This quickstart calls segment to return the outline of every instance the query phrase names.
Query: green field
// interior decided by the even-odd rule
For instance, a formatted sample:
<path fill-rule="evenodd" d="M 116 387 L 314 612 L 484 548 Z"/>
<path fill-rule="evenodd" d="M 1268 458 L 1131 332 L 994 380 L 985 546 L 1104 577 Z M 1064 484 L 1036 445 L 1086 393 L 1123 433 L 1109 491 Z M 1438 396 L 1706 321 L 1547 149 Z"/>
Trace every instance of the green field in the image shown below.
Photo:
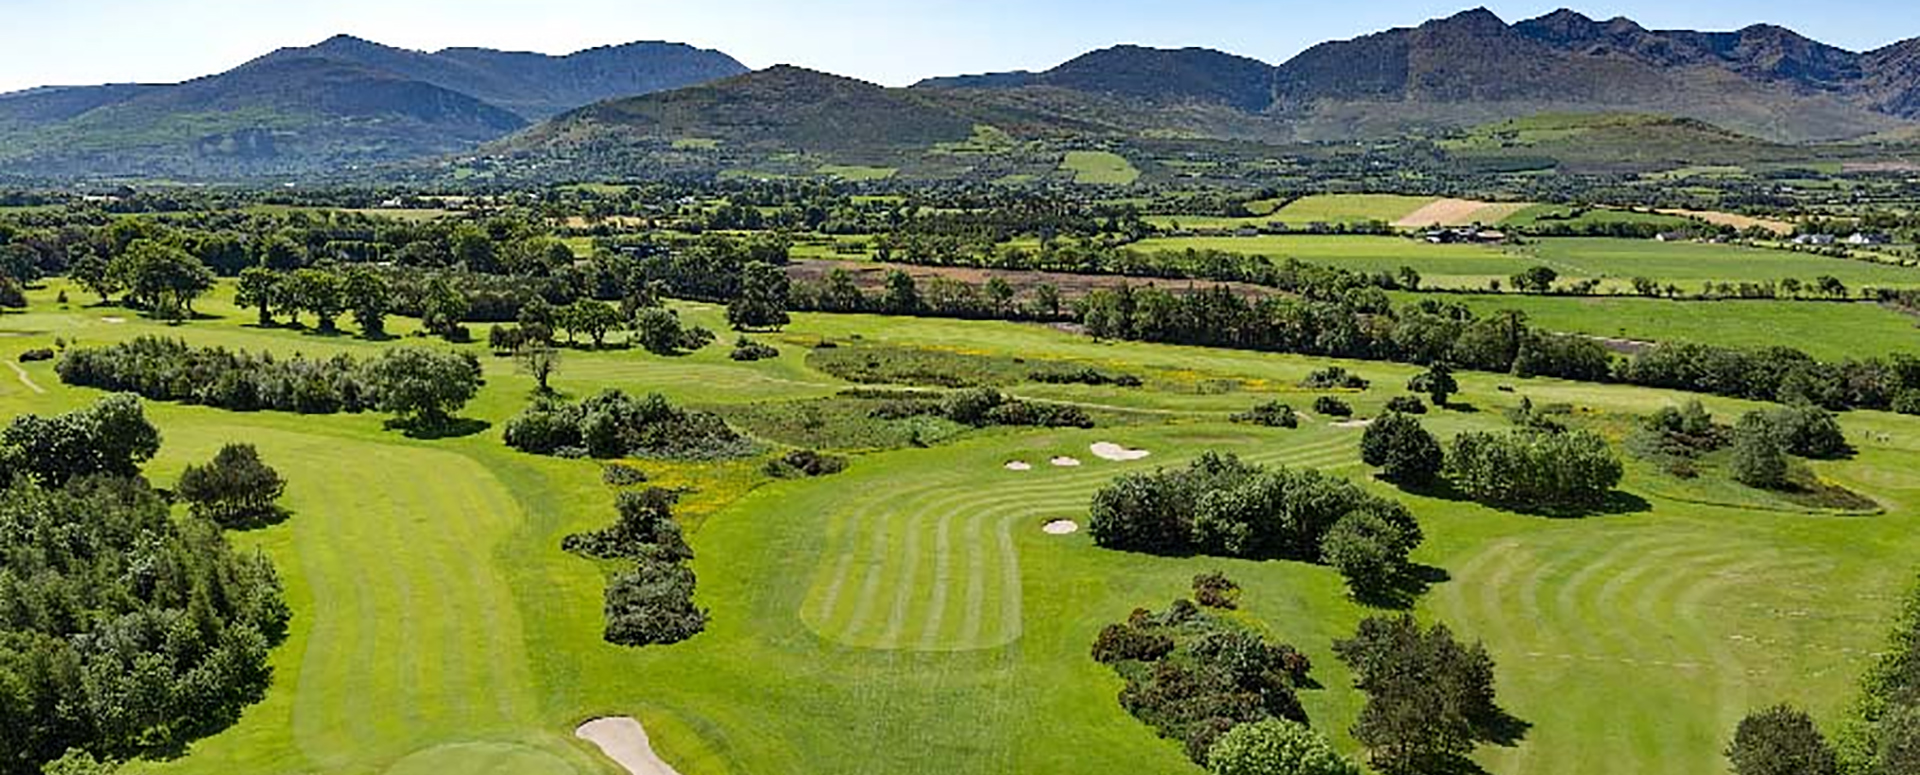
<path fill-rule="evenodd" d="M 1069 151 L 1061 162 L 1060 169 L 1072 174 L 1074 182 L 1081 184 L 1125 186 L 1133 184 L 1140 176 L 1140 171 L 1128 160 L 1118 154 L 1106 151 Z"/>
<path fill-rule="evenodd" d="M 1804 281 L 1831 274 L 1851 287 L 1920 287 L 1920 269 L 1782 251 L 1722 245 L 1588 238 L 1543 239 L 1516 246 L 1433 245 L 1401 237 L 1264 235 L 1256 237 L 1199 237 L 1146 239 L 1131 246 L 1140 251 L 1207 249 L 1298 260 L 1367 272 L 1391 272 L 1408 265 L 1422 273 L 1428 287 L 1482 288 L 1495 279 L 1505 284 L 1512 275 L 1539 264 L 1559 271 L 1563 283 L 1583 279 L 1601 279 L 1603 290 L 1628 289 L 1633 277 L 1646 277 L 1696 293 L 1705 282 L 1767 281 L 1794 278 Z"/>
<path fill-rule="evenodd" d="M 1920 319 L 1873 304 L 1750 300 L 1708 301 L 1675 301 L 1621 297 L 1548 297 L 1509 295 L 1447 296 L 1447 300 L 1462 301 L 1480 315 L 1511 309 L 1523 311 L 1535 325 L 1551 330 L 1641 341 L 1681 341 L 1746 348 L 1788 345 L 1825 360 L 1884 355 L 1899 352 L 1920 353 Z M 1399 301 L 1413 301 L 1422 297 L 1404 293 L 1395 295 Z"/>
<path fill-rule="evenodd" d="M 1302 225 L 1312 223 L 1345 223 L 1375 221 L 1393 222 L 1406 217 L 1435 201 L 1433 197 L 1426 197 L 1384 194 L 1354 194 L 1350 195 L 1323 195 L 1304 197 L 1288 204 L 1274 213 L 1276 219 L 1291 224 Z"/>
<path fill-rule="evenodd" d="M 600 642 L 602 568 L 559 550 L 561 536 L 610 522 L 612 497 L 593 462 L 529 457 L 504 448 L 497 431 L 526 401 L 532 381 L 489 357 L 487 388 L 463 414 L 494 426 L 469 438 L 417 442 L 381 429 L 380 416 L 308 417 L 149 405 L 167 443 L 149 472 L 161 486 L 229 440 L 251 441 L 290 478 L 288 523 L 235 537 L 277 560 L 296 615 L 291 639 L 274 653 L 276 680 L 265 702 L 179 760 L 134 769 L 168 773 L 615 773 L 613 767 L 569 734 L 577 722 L 606 713 L 640 717 L 662 755 L 685 775 L 744 773 L 1196 773 L 1180 752 L 1120 709 L 1118 678 L 1087 655 L 1100 626 L 1185 593 L 1192 574 L 1221 567 L 1245 586 L 1245 616 L 1311 655 L 1321 688 L 1301 695 L 1315 726 L 1344 748 L 1361 700 L 1329 646 L 1369 611 L 1348 600 L 1334 571 L 1295 563 L 1153 558 L 1098 550 L 1084 534 L 1053 538 L 1038 528 L 1049 519 L 1085 519 L 1088 496 L 1117 473 L 1179 463 L 1208 449 L 1339 472 L 1409 503 L 1429 536 L 1416 558 L 1451 575 L 1421 600 L 1418 614 L 1488 643 L 1506 709 L 1534 725 L 1524 744 L 1475 757 L 1494 775 L 1720 774 L 1727 734 L 1748 709 L 1789 699 L 1835 719 L 1882 635 L 1919 549 L 1920 419 L 1860 412 L 1844 418 L 1860 455 L 1816 466 L 1821 475 L 1893 507 L 1881 517 L 1846 518 L 1716 499 L 1714 493 L 1632 466 L 1625 488 L 1649 504 L 1637 513 L 1557 521 L 1399 493 L 1372 481 L 1357 461 L 1358 432 L 1314 420 L 1294 432 L 1227 425 L 1225 414 L 1275 396 L 1305 408 L 1313 397 L 1291 386 L 1328 360 L 1140 344 L 1105 344 L 1036 325 L 798 314 L 775 361 L 739 365 L 719 346 L 671 360 L 627 351 L 568 353 L 554 384 L 573 396 L 615 385 L 708 407 L 826 397 L 844 384 L 804 365 L 807 345 L 822 338 L 1059 360 L 1238 387 L 1203 391 L 1019 385 L 1020 396 L 1090 404 L 1133 420 L 1092 431 L 974 431 L 947 445 L 858 455 L 848 473 L 815 481 L 769 482 L 754 461 L 712 464 L 640 462 L 659 485 L 692 489 L 679 510 L 698 555 L 699 602 L 714 612 L 709 631 L 681 645 L 633 650 Z M 383 345 L 244 327 L 250 316 L 219 299 L 200 305 L 218 318 L 165 328 L 121 310 L 53 305 L 54 287 L 34 294 L 34 311 L 3 317 L 6 358 L 60 335 L 90 345 L 156 332 L 224 346 L 292 353 L 371 352 Z M 1598 413 L 1647 412 L 1683 397 L 1658 391 L 1466 374 L 1462 399 L 1481 411 L 1440 413 L 1427 422 L 1439 434 L 1501 426 L 1509 382 L 1536 401 L 1573 403 Z M 62 387 L 47 364 L 27 364 L 28 380 L 0 380 L 0 404 L 8 413 L 57 411 L 92 401 L 95 392 Z M 1375 413 L 1414 369 L 1357 362 L 1376 388 L 1353 399 L 1363 415 Z M 1087 454 L 1090 443 L 1110 440 L 1154 452 L 1148 462 L 1110 463 Z M 718 308 L 681 306 L 688 319 L 721 329 Z M 1079 469 L 1045 465 L 1055 454 L 1084 459 Z M 1723 417 L 1750 405 L 1709 398 Z M 1004 470 L 1010 458 L 1040 463 L 1029 473 Z"/>
<path fill-rule="evenodd" d="M 886 180 L 895 176 L 898 172 L 898 168 L 844 165 L 824 165 L 816 170 L 819 175 L 836 178 L 850 182 L 866 182 Z"/>

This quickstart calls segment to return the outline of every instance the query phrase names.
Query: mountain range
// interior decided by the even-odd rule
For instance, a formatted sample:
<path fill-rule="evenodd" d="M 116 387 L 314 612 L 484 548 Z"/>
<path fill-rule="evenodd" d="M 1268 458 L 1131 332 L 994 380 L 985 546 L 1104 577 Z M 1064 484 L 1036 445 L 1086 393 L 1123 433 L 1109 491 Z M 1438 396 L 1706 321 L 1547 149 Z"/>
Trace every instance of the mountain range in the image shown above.
<path fill-rule="evenodd" d="M 0 173 L 53 176 L 110 175 L 237 177 L 325 172 L 467 152 L 591 176 L 614 159 L 619 173 L 706 174 L 766 167 L 766 160 L 802 158 L 809 164 L 900 166 L 903 159 L 931 171 L 982 167 L 982 142 L 1005 156 L 1035 143 L 1077 145 L 1173 140 L 1281 144 L 1418 135 L 1445 137 L 1471 127 L 1545 114 L 1640 114 L 1695 121 L 1778 145 L 1912 135 L 1920 123 L 1920 37 L 1862 53 L 1827 45 L 1778 26 L 1757 25 L 1731 32 L 1650 30 L 1628 19 L 1596 20 L 1568 9 L 1512 24 L 1478 8 L 1426 23 L 1318 45 L 1279 65 L 1206 48 L 1159 49 L 1125 45 L 1090 52 L 1051 69 L 936 78 L 899 89 L 785 65 L 753 73 L 726 54 L 671 43 L 638 43 L 556 56 L 458 48 L 425 54 L 340 35 L 314 46 L 277 50 L 231 71 L 180 84 L 44 88 L 0 96 Z"/>

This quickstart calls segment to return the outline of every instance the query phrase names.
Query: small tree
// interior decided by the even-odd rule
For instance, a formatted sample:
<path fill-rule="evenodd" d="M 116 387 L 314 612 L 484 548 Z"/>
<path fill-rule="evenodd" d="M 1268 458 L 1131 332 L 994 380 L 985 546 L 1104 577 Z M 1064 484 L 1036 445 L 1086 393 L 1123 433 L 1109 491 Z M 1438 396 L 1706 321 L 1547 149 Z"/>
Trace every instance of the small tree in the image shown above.
<path fill-rule="evenodd" d="M 1553 283 L 1558 279 L 1558 273 L 1550 267 L 1544 266 L 1534 266 L 1509 278 L 1515 288 L 1524 292 L 1545 293 L 1551 291 Z"/>
<path fill-rule="evenodd" d="M 257 308 L 259 325 L 263 327 L 274 326 L 273 307 L 280 297 L 279 285 L 283 279 L 281 274 L 265 267 L 256 266 L 244 269 L 240 274 L 236 288 L 235 304 L 239 306 Z"/>
<path fill-rule="evenodd" d="M 1451 396 L 1459 392 L 1459 386 L 1452 374 L 1451 368 L 1443 363 L 1435 362 L 1426 373 L 1414 376 L 1407 385 L 1408 390 L 1429 396 L 1434 406 L 1442 408 L 1446 407 Z"/>
<path fill-rule="evenodd" d="M 789 317 L 786 311 L 790 289 L 788 277 L 777 267 L 757 261 L 746 264 L 743 270 L 741 293 L 728 305 L 728 321 L 736 330 L 777 329 L 788 324 Z"/>
<path fill-rule="evenodd" d="M 229 444 L 222 448 L 212 461 L 204 466 L 189 466 L 181 477 L 177 490 L 180 496 L 190 504 L 194 513 L 229 529 L 268 522 L 279 513 L 276 502 L 284 490 L 285 482 L 277 472 L 261 460 L 255 447 L 250 444 Z"/>
<path fill-rule="evenodd" d="M 595 349 L 602 347 L 607 333 L 623 322 L 620 313 L 613 307 L 607 304 L 589 299 L 581 299 L 572 304 L 561 317 L 566 323 L 566 327 L 570 333 L 574 331 L 586 334 L 592 341 Z"/>
<path fill-rule="evenodd" d="M 364 267 L 355 267 L 347 271 L 344 281 L 344 300 L 364 338 L 379 339 L 385 336 L 385 321 L 390 305 L 390 292 L 385 281 L 377 274 Z"/>
<path fill-rule="evenodd" d="M 1363 436 L 1361 448 L 1363 460 L 1369 465 L 1381 468 L 1383 479 L 1410 486 L 1423 486 L 1432 482 L 1443 468 L 1444 455 L 1439 441 L 1412 416 L 1391 413 L 1371 423 Z"/>
<path fill-rule="evenodd" d="M 396 414 L 397 423 L 423 429 L 443 428 L 451 420 L 451 414 L 473 398 L 482 383 L 481 365 L 472 353 L 455 353 L 432 349 L 408 347 L 392 350 L 365 365 L 365 381 L 376 397 L 378 409 Z"/>
<path fill-rule="evenodd" d="M 1361 775 L 1358 765 L 1335 751 L 1325 739 L 1304 725 L 1286 719 L 1270 718 L 1259 722 L 1240 724 L 1214 742 L 1207 755 L 1207 771 L 1213 775 Z"/>
<path fill-rule="evenodd" d="M 121 286 L 118 279 L 110 270 L 108 261 L 93 253 L 88 253 L 74 262 L 69 271 L 71 278 L 83 287 L 99 296 L 102 304 L 110 303 L 112 295 L 120 290 Z"/>
<path fill-rule="evenodd" d="M 538 393 L 549 395 L 552 391 L 548 382 L 560 365 L 561 355 L 558 349 L 544 344 L 522 343 L 515 353 L 516 364 L 521 372 L 536 379 Z"/>
<path fill-rule="evenodd" d="M 337 330 L 337 319 L 344 310 L 344 285 L 340 277 L 331 271 L 318 268 L 304 268 L 294 272 L 290 279 L 292 296 L 297 306 L 312 313 L 318 321 L 319 330 L 330 333 Z"/>
<path fill-rule="evenodd" d="M 1789 464 L 1785 446 L 1762 415 L 1754 413 L 1743 417 L 1735 429 L 1730 466 L 1733 478 L 1738 482 L 1761 489 L 1780 489 L 1787 483 Z"/>
<path fill-rule="evenodd" d="M 1837 755 L 1805 712 L 1785 704 L 1751 714 L 1741 721 L 1726 752 L 1735 775 L 1836 775 L 1839 770 Z"/>
<path fill-rule="evenodd" d="M 1506 737 L 1499 728 L 1510 719 L 1495 703 L 1494 664 L 1483 645 L 1465 646 L 1442 624 L 1425 631 L 1411 616 L 1364 619 L 1353 639 L 1334 642 L 1335 653 L 1352 668 L 1356 686 L 1368 697 L 1351 733 L 1369 749 L 1375 766 L 1388 774 L 1452 770 L 1452 765 L 1482 742 L 1496 742 Z"/>

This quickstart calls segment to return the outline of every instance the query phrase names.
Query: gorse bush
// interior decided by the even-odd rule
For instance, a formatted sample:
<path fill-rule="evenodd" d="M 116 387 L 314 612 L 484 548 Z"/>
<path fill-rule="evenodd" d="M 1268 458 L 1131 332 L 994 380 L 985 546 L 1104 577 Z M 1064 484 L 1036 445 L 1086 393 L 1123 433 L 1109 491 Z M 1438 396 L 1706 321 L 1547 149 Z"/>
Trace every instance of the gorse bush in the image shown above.
<path fill-rule="evenodd" d="M 811 450 L 794 450 L 768 462 L 765 470 L 771 476 L 779 478 L 810 478 L 833 475 L 844 471 L 848 465 L 847 458 Z"/>
<path fill-rule="evenodd" d="M 610 389 L 577 403 L 540 397 L 505 426 L 505 441 L 509 446 L 527 453 L 546 455 L 583 455 L 604 459 L 637 456 L 688 459 L 706 459 L 743 456 L 754 451 L 752 442 L 735 432 L 717 415 L 678 408 L 657 393 L 638 398 Z"/>
<path fill-rule="evenodd" d="M 563 550 L 587 557 L 605 560 L 622 559 L 634 561 L 633 569 L 613 577 L 604 594 L 605 640 L 619 645 L 638 646 L 678 643 L 703 631 L 708 615 L 692 603 L 696 580 L 693 571 L 684 563 L 694 557 L 671 510 L 679 495 L 657 487 L 620 493 L 616 499 L 617 521 L 611 526 L 599 531 L 568 536 L 562 543 Z"/>
<path fill-rule="evenodd" d="M 1343 418 L 1353 417 L 1354 411 L 1350 404 L 1340 399 L 1330 396 L 1322 396 L 1317 398 L 1313 406 L 1313 411 L 1318 414 L 1330 417 Z"/>
<path fill-rule="evenodd" d="M 1356 374 L 1352 374 L 1342 367 L 1334 366 L 1313 372 L 1301 383 L 1302 387 L 1315 390 L 1365 390 L 1370 386 L 1370 382 Z"/>
<path fill-rule="evenodd" d="M 773 347 L 742 336 L 738 340 L 730 355 L 731 360 L 743 362 L 752 362 L 777 358 L 780 354 L 779 350 Z"/>
<path fill-rule="evenodd" d="M 1278 428 L 1297 428 L 1299 424 L 1299 417 L 1292 407 L 1279 401 L 1272 401 L 1257 405 L 1246 412 L 1233 415 L 1231 419 L 1236 423 Z"/>

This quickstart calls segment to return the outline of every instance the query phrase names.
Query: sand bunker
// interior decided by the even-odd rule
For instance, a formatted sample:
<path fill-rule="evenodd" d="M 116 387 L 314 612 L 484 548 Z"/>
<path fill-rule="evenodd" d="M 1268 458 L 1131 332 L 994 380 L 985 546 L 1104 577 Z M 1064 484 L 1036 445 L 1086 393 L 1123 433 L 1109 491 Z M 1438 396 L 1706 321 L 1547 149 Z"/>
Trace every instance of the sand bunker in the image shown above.
<path fill-rule="evenodd" d="M 1073 534 L 1079 532 L 1080 526 L 1076 522 L 1069 520 L 1054 520 L 1045 524 L 1043 528 L 1044 532 L 1050 535 L 1060 536 Z"/>
<path fill-rule="evenodd" d="M 1009 471 L 1017 471 L 1022 472 L 1027 471 L 1031 471 L 1033 468 L 1032 464 L 1022 461 L 1010 461 L 1004 464 L 1004 468 Z"/>
<path fill-rule="evenodd" d="M 1366 428 L 1372 425 L 1374 421 L 1371 419 L 1354 419 L 1331 423 L 1332 427 L 1347 429 L 1361 429 Z"/>
<path fill-rule="evenodd" d="M 111 324 L 123 324 L 127 322 L 125 318 L 119 317 L 110 317 L 102 317 L 101 319 L 104 323 Z"/>
<path fill-rule="evenodd" d="M 607 756 L 633 775 L 679 775 L 676 771 L 655 754 L 642 725 L 635 719 L 628 717 L 610 717 L 590 721 L 576 728 L 576 736 L 594 744 Z"/>
<path fill-rule="evenodd" d="M 1109 442 L 1102 442 L 1091 445 L 1091 451 L 1095 456 L 1105 460 L 1119 462 L 1137 461 L 1150 456 L 1151 452 L 1145 450 L 1131 449 Z"/>
<path fill-rule="evenodd" d="M 1050 462 L 1053 466 L 1060 467 L 1077 467 L 1082 465 L 1081 461 L 1072 457 L 1063 456 L 1053 458 Z"/>

